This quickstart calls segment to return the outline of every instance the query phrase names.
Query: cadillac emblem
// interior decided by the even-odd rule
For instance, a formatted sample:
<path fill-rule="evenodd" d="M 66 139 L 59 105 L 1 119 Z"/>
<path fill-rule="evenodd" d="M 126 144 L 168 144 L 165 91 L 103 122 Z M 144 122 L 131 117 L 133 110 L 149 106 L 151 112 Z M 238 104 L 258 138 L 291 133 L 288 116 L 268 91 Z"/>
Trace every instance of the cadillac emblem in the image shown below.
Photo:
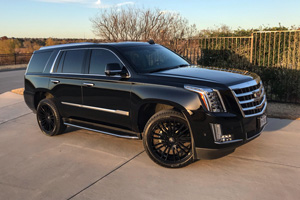
<path fill-rule="evenodd" d="M 253 92 L 254 99 L 255 98 L 262 96 L 261 95 L 261 91 L 257 91 L 259 92 Z"/>

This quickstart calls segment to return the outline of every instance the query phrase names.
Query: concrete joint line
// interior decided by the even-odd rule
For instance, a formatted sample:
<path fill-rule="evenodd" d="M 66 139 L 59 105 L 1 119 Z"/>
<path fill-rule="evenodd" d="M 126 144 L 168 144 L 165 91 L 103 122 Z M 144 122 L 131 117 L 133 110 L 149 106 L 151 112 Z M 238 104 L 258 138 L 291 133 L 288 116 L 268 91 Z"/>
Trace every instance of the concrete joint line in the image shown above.
<path fill-rule="evenodd" d="M 298 166 L 289 165 L 278 163 L 271 162 L 267 161 L 258 160 L 249 158 L 245 158 L 234 156 L 230 156 L 229 154 L 228 158 L 229 157 L 235 158 L 243 160 L 254 161 L 264 163 L 272 164 L 282 166 L 294 168 L 300 169 L 300 167 Z"/>
<path fill-rule="evenodd" d="M 0 106 L 0 110 L 4 108 L 18 104 L 22 102 L 24 102 L 24 100 L 20 100 L 20 101 L 12 104 L 1 107 Z"/>
<path fill-rule="evenodd" d="M 119 169 L 134 159 L 140 155 L 145 151 L 143 149 L 143 151 L 134 156 L 130 159 L 120 165 L 105 175 L 93 182 L 86 187 L 81 190 L 75 194 L 68 198 L 66 199 L 69 200 L 73 198 L 84 191 L 92 186 L 103 179 Z"/>
<path fill-rule="evenodd" d="M 12 119 L 7 120 L 2 122 L 0 122 L 0 126 L 1 125 L 3 124 L 11 121 L 19 118 L 32 113 L 33 112 L 29 112 L 29 113 L 24 114 L 20 116 L 16 117 Z"/>

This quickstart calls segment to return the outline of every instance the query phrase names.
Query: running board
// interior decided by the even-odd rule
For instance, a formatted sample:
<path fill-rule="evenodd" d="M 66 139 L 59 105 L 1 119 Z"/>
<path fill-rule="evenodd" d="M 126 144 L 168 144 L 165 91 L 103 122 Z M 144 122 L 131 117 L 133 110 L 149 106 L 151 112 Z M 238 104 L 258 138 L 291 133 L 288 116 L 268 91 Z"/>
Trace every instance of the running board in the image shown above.
<path fill-rule="evenodd" d="M 64 125 L 70 126 L 78 128 L 87 130 L 96 132 L 105 134 L 117 137 L 129 139 L 138 139 L 140 138 L 136 136 L 132 136 L 122 135 L 116 134 L 104 131 L 102 131 L 98 130 L 85 127 L 69 123 L 64 122 Z"/>

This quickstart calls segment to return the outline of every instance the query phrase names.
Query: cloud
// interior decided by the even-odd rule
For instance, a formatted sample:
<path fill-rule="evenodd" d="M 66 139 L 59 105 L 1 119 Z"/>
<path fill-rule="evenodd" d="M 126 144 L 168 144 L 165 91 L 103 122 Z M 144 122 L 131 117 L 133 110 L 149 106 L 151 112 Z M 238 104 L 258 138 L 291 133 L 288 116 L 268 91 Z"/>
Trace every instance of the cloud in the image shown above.
<path fill-rule="evenodd" d="M 120 3 L 116 4 L 116 7 L 120 7 L 126 5 L 132 5 L 135 3 L 133 2 L 122 2 L 124 3 Z"/>
<path fill-rule="evenodd" d="M 92 1 L 86 0 L 36 0 L 39 1 L 43 2 L 56 3 L 78 3 L 85 4 L 89 2 L 93 2 Z"/>
<path fill-rule="evenodd" d="M 100 0 L 36 0 L 36 1 L 52 3 L 65 3 L 82 4 L 88 6 L 86 7 L 99 8 L 103 8 L 116 7 L 120 7 L 126 5 L 131 5 L 135 4 L 135 3 L 131 1 L 116 3 L 118 4 L 110 4 L 102 3 L 102 1 Z"/>

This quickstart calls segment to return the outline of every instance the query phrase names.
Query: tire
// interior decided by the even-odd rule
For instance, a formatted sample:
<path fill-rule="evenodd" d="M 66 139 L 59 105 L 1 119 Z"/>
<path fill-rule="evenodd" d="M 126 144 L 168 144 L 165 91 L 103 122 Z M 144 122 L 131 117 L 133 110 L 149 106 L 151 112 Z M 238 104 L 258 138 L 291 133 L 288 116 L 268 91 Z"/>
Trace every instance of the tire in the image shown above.
<path fill-rule="evenodd" d="M 65 131 L 66 127 L 63 123 L 63 121 L 53 100 L 53 99 L 49 98 L 51 99 L 44 99 L 40 101 L 37 108 L 37 112 L 36 117 L 37 115 L 37 121 L 41 130 L 45 135 L 50 136 L 54 136 L 62 133 Z"/>
<path fill-rule="evenodd" d="M 183 167 L 191 163 L 193 159 L 191 136 L 188 124 L 186 120 L 182 114 L 176 111 L 172 110 L 162 110 L 151 117 L 147 123 L 144 129 L 143 142 L 145 150 L 151 159 L 156 163 L 164 167 L 173 168 L 178 168 Z"/>

